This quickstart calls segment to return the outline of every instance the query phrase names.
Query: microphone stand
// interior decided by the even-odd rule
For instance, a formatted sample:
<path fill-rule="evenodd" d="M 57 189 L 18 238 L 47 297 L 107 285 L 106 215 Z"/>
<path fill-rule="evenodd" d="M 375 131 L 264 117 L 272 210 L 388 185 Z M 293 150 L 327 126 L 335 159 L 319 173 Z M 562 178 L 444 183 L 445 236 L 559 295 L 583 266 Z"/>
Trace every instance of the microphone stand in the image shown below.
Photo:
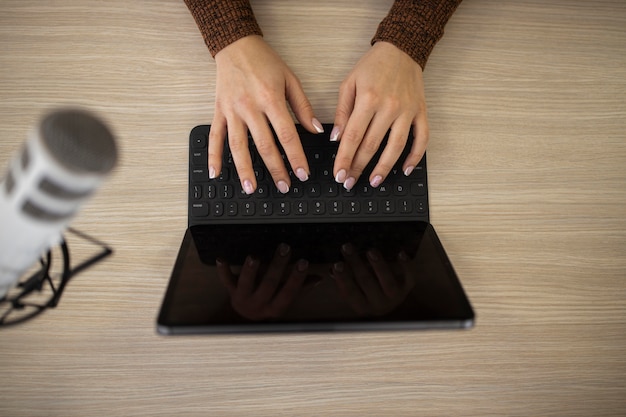
<path fill-rule="evenodd" d="M 0 328 L 25 322 L 35 317 L 47 309 L 57 307 L 64 290 L 68 283 L 74 276 L 97 263 L 113 253 L 112 249 L 104 243 L 84 233 L 72 228 L 68 228 L 67 232 L 82 240 L 98 247 L 98 252 L 75 266 L 71 267 L 69 246 L 65 237 L 60 244 L 59 249 L 63 265 L 61 271 L 57 273 L 51 273 L 53 255 L 53 249 L 49 250 L 39 261 L 40 268 L 29 276 L 21 281 L 0 300 Z M 47 291 L 52 295 L 46 295 Z"/>

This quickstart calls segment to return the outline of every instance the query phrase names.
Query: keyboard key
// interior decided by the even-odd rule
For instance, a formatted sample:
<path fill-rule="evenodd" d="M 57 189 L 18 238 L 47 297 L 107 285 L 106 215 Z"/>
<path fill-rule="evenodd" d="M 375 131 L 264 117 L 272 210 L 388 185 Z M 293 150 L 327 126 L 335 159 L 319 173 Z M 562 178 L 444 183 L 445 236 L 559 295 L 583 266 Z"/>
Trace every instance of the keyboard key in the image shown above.
<path fill-rule="evenodd" d="M 261 185 L 258 185 L 254 195 L 259 198 L 267 198 L 269 195 L 269 188 L 268 186 L 264 184 L 259 184 Z"/>
<path fill-rule="evenodd" d="M 233 195 L 234 189 L 232 185 L 226 184 L 221 184 L 219 192 L 220 198 L 225 199 L 229 199 L 233 197 Z"/>
<path fill-rule="evenodd" d="M 209 212 L 209 207 L 207 203 L 193 203 L 191 207 L 192 207 L 192 215 L 195 217 L 204 217 L 208 216 Z"/>
<path fill-rule="evenodd" d="M 296 214 L 300 215 L 304 215 L 307 214 L 308 210 L 308 205 L 306 201 L 297 201 L 299 202 L 295 203 L 295 210 Z"/>
<path fill-rule="evenodd" d="M 278 214 L 283 216 L 291 214 L 290 213 L 290 203 L 285 201 L 283 201 L 278 204 Z"/>
<path fill-rule="evenodd" d="M 202 188 L 202 187 L 203 186 L 195 184 L 197 185 L 193 185 L 193 199 L 195 200 L 199 200 L 203 197 Z"/>
<path fill-rule="evenodd" d="M 211 214 L 216 217 L 221 217 L 224 213 L 224 206 L 222 202 L 217 201 L 212 203 L 211 204 Z"/>
<path fill-rule="evenodd" d="M 194 167 L 191 172 L 192 172 L 192 180 L 196 182 L 207 181 L 209 180 L 208 176 L 208 172 L 206 168 L 200 167 Z"/>
<path fill-rule="evenodd" d="M 385 214 L 391 214 L 395 212 L 395 208 L 394 201 L 389 199 L 383 201 L 382 209 Z"/>
<path fill-rule="evenodd" d="M 426 192 L 426 186 L 424 182 L 420 181 L 416 182 L 411 183 L 411 191 L 412 195 L 424 195 Z"/>
<path fill-rule="evenodd" d="M 393 188 L 393 194 L 397 196 L 402 196 L 406 195 L 408 191 L 406 185 L 401 183 L 397 183 L 399 184 L 395 184 Z"/>
<path fill-rule="evenodd" d="M 336 201 L 331 201 L 330 208 L 330 213 L 335 215 L 339 215 L 343 213 L 343 205 L 341 201 L 340 201 L 334 200 Z"/>
<path fill-rule="evenodd" d="M 272 202 L 266 201 L 265 201 L 261 203 L 261 207 L 260 214 L 263 216 L 270 216 L 273 214 L 273 210 L 272 209 L 273 205 Z"/>
<path fill-rule="evenodd" d="M 312 197 L 319 197 L 321 194 L 321 186 L 318 184 L 307 184 L 306 188 L 306 192 L 307 196 Z"/>
<path fill-rule="evenodd" d="M 335 197 L 338 195 L 339 185 L 333 180 L 334 181 L 330 183 L 323 186 L 324 190 L 323 194 L 328 197 Z"/>
<path fill-rule="evenodd" d="M 253 216 L 255 213 L 255 203 L 252 201 L 247 201 L 242 203 L 242 214 L 245 216 Z"/>
<path fill-rule="evenodd" d="M 204 166 L 208 164 L 208 160 L 207 151 L 205 150 L 194 150 L 192 153 L 192 163 L 195 165 L 200 166 Z"/>
<path fill-rule="evenodd" d="M 207 144 L 207 137 L 202 135 L 197 135 L 192 138 L 191 142 L 192 148 L 196 149 L 205 148 Z"/>
<path fill-rule="evenodd" d="M 325 203 L 322 201 L 315 201 L 313 204 L 313 213 L 317 215 L 321 215 L 325 213 Z"/>
<path fill-rule="evenodd" d="M 231 201 L 226 204 L 227 210 L 227 215 L 233 217 L 231 216 L 236 216 L 238 212 L 238 206 L 236 202 L 235 201 Z"/>
<path fill-rule="evenodd" d="M 213 184 L 209 184 L 206 186 L 206 190 L 205 194 L 206 198 L 211 199 L 215 198 L 216 196 L 216 186 Z"/>
<path fill-rule="evenodd" d="M 390 195 L 391 192 L 388 184 L 384 183 L 377 188 L 377 194 L 381 196 L 386 196 Z"/>

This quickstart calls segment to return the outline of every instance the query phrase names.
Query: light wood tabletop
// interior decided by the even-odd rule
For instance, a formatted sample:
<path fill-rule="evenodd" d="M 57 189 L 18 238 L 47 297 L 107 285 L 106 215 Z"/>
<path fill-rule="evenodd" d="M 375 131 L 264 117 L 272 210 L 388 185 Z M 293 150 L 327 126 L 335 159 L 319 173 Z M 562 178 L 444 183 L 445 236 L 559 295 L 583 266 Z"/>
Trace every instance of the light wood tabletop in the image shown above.
<path fill-rule="evenodd" d="M 24 324 L 0 330 L 0 416 L 365 416 L 483 416 L 487 415 L 568 416 L 626 416 L 626 2 L 619 0 L 517 0 L 466 0 L 451 19 L 424 72 L 430 125 L 429 174 L 431 219 L 477 312 L 477 324 L 472 330 L 227 336 L 164 337 L 155 334 L 156 317 L 186 225 L 188 133 L 194 125 L 211 123 L 214 103 L 215 65 L 183 1 L 3 0 L 0 4 L 0 167 L 2 171 L 43 113 L 58 106 L 83 105 L 104 117 L 116 132 L 122 159 L 112 176 L 78 215 L 72 225 L 110 244 L 114 255 L 76 277 L 67 287 L 59 306 Z M 391 0 L 298 2 L 277 0 L 251 2 L 266 38 L 299 77 L 320 121 L 332 124 L 339 84 L 364 52 Z"/>

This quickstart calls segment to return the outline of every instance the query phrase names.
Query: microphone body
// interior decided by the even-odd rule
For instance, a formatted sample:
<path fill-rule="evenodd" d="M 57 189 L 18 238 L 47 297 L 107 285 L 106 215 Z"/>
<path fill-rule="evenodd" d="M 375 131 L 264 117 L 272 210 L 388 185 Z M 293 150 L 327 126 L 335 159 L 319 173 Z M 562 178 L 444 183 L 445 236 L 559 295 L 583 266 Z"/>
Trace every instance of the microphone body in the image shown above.
<path fill-rule="evenodd" d="M 35 264 L 43 254 L 53 246 L 60 243 L 64 231 L 81 206 L 92 194 L 115 165 L 117 158 L 117 150 L 113 136 L 105 124 L 87 111 L 75 109 L 66 109 L 53 112 L 44 117 L 40 124 L 31 131 L 24 146 L 10 162 L 7 173 L 0 183 L 0 300 L 11 289 L 28 268 Z"/>

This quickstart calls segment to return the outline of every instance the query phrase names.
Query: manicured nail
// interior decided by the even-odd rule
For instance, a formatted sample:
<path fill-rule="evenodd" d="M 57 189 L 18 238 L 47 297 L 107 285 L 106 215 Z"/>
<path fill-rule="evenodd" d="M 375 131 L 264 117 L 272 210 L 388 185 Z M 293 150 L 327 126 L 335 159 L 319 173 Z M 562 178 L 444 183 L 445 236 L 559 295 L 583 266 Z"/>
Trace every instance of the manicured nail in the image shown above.
<path fill-rule="evenodd" d="M 379 257 L 377 253 L 375 251 L 371 250 L 367 252 L 367 255 L 371 261 L 375 262 L 379 261 Z"/>
<path fill-rule="evenodd" d="M 370 185 L 375 188 L 379 186 L 382 182 L 382 176 L 378 175 L 377 175 L 371 180 Z"/>
<path fill-rule="evenodd" d="M 258 265 L 258 261 L 257 259 L 252 257 L 253 256 L 248 256 L 247 259 L 247 265 L 250 267 L 257 267 Z"/>
<path fill-rule="evenodd" d="M 344 182 L 346 179 L 347 172 L 343 169 L 341 169 L 337 174 L 335 177 L 335 181 L 338 183 L 344 183 Z"/>
<path fill-rule="evenodd" d="M 303 272 L 306 271 L 309 265 L 308 261 L 304 259 L 297 260 L 296 267 L 299 272 Z"/>
<path fill-rule="evenodd" d="M 339 272 L 341 272 L 340 273 L 344 271 L 344 266 L 343 262 L 336 262 L 338 263 L 334 263 L 333 266 L 334 271 Z"/>
<path fill-rule="evenodd" d="M 279 254 L 284 257 L 285 255 L 286 257 L 290 250 L 290 246 L 284 243 L 281 243 L 278 248 Z"/>
<path fill-rule="evenodd" d="M 289 186 L 286 182 L 281 180 L 276 184 L 279 191 L 283 194 L 287 194 L 289 191 Z"/>
<path fill-rule="evenodd" d="M 305 169 L 303 168 L 298 168 L 296 171 L 296 176 L 297 176 L 299 180 L 303 182 L 308 180 L 309 177 Z"/>
<path fill-rule="evenodd" d="M 249 195 L 250 195 L 254 193 L 254 188 L 251 181 L 249 180 L 245 180 L 243 184 L 243 188 L 245 193 Z"/>
<path fill-rule="evenodd" d="M 323 133 L 324 131 L 323 127 L 319 120 L 315 118 L 313 118 L 312 121 L 312 123 L 314 127 L 318 133 Z"/>
<path fill-rule="evenodd" d="M 354 177 L 350 177 L 346 179 L 344 183 L 344 188 L 349 191 L 350 190 L 353 188 L 356 182 L 356 180 Z"/>
<path fill-rule="evenodd" d="M 415 167 L 413 166 L 409 166 L 405 169 L 404 174 L 405 176 L 409 176 L 413 171 Z"/>
<path fill-rule="evenodd" d="M 342 251 L 347 255 L 352 255 L 354 252 L 354 246 L 350 243 L 346 243 L 341 246 Z"/>
<path fill-rule="evenodd" d="M 211 166 L 209 168 L 209 178 L 212 179 L 216 178 L 216 171 L 215 167 Z"/>
<path fill-rule="evenodd" d="M 339 127 L 335 126 L 334 126 L 331 132 L 330 137 L 330 141 L 334 141 L 332 142 L 338 141 L 339 137 L 340 130 Z"/>

